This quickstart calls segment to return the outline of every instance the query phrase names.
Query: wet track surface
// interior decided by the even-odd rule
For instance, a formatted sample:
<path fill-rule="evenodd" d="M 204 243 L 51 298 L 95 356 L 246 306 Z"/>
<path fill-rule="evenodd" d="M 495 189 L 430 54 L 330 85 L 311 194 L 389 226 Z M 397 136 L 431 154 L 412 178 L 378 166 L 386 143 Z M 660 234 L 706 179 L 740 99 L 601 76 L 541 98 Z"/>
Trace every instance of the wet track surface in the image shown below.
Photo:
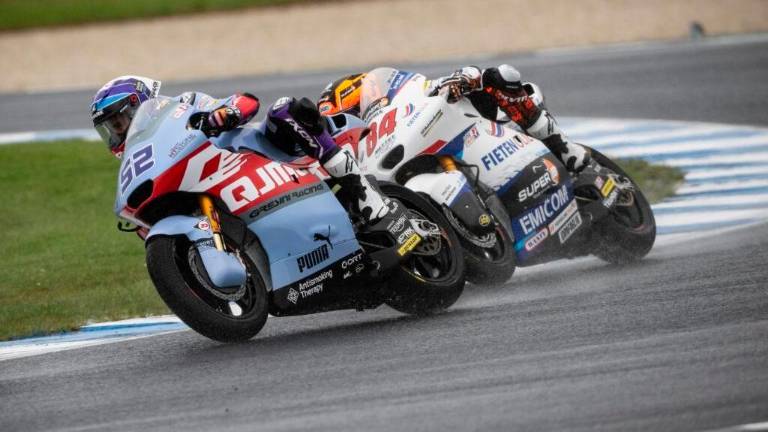
<path fill-rule="evenodd" d="M 385 308 L 367 313 L 344 312 L 270 320 L 262 333 L 249 343 L 228 346 L 211 342 L 189 331 L 127 342 L 3 362 L 0 369 L 0 393 L 3 404 L 1 430 L 104 430 L 108 429 L 229 430 L 260 427 L 279 430 L 308 428 L 312 430 L 583 430 L 606 429 L 637 430 L 702 430 L 768 419 L 768 298 L 766 294 L 768 225 L 660 248 L 641 263 L 621 270 L 590 259 L 559 266 L 551 272 L 524 272 L 505 288 L 471 287 L 452 311 L 429 319 L 410 319 Z"/>
<path fill-rule="evenodd" d="M 331 430 L 705 430 L 768 420 L 768 224 L 675 244 L 658 246 L 645 261 L 626 268 L 613 268 L 593 259 L 555 263 L 515 275 L 508 286 L 496 288 L 469 287 L 459 303 L 446 314 L 424 319 L 408 318 L 386 308 L 360 313 L 346 311 L 292 318 L 271 318 L 261 334 L 247 344 L 219 345 L 189 331 L 119 343 L 0 362 L 0 430 Z M 768 125 L 763 103 L 767 99 L 768 43 L 740 46 L 678 46 L 626 53 L 594 53 L 508 59 L 542 84 L 554 111 L 568 115 L 668 118 Z M 303 77 L 295 93 L 287 90 L 286 78 L 272 78 L 281 90 L 261 93 L 267 101 L 280 94 L 314 94 L 331 75 L 317 74 Z M 233 88 L 267 89 L 269 77 L 228 83 L 211 83 L 206 90 L 219 95 Z M 5 117 L 0 131 L 47 128 L 41 125 L 10 130 Z M 53 94 L 50 106 L 72 117 L 73 112 L 57 107 Z M 10 96 L 0 96 L 3 115 Z M 436 75 L 438 66 L 421 69 Z M 61 128 L 88 126 L 86 121 Z"/>

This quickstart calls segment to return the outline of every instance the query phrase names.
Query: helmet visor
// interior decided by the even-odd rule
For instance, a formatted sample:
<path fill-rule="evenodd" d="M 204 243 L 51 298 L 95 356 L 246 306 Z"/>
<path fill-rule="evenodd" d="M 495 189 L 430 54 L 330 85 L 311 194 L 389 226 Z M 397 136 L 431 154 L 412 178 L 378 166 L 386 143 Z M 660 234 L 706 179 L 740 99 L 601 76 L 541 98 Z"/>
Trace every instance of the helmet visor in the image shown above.
<path fill-rule="evenodd" d="M 100 112 L 98 116 L 94 116 L 94 127 L 104 142 L 108 145 L 111 150 L 120 145 L 125 139 L 128 128 L 135 113 L 139 105 L 130 103 L 129 98 L 126 99 L 111 105 Z"/>

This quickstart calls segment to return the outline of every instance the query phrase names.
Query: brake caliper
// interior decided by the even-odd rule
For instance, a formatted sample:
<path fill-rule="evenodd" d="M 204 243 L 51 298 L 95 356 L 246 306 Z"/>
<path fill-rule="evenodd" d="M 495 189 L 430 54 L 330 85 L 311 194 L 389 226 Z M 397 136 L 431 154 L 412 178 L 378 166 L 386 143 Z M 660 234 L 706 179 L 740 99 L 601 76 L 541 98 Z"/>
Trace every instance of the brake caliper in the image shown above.
<path fill-rule="evenodd" d="M 430 256 L 435 255 L 441 251 L 441 233 L 438 225 L 424 219 L 409 219 L 412 225 L 417 234 L 422 238 L 421 242 L 412 250 L 412 254 Z"/>

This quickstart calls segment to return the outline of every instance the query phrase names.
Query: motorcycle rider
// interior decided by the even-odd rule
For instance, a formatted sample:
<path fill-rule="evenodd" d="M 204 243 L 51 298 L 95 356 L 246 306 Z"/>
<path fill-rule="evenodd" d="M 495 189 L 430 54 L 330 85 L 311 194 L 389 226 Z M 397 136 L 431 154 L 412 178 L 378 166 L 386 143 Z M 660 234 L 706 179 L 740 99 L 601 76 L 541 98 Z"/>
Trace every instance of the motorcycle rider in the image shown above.
<path fill-rule="evenodd" d="M 353 155 L 337 146 L 328 132 L 325 117 L 321 116 L 315 104 L 308 99 L 280 98 L 269 110 L 266 122 L 265 135 L 272 144 L 282 149 L 291 149 L 297 146 L 308 155 L 318 160 L 328 173 L 350 191 L 356 199 L 359 211 L 368 223 L 373 224 L 389 212 L 387 201 L 376 188 L 361 172 Z M 91 115 L 94 127 L 115 157 L 122 158 L 128 129 L 139 106 L 144 102 L 159 95 L 161 81 L 139 76 L 121 76 L 109 81 L 95 94 L 91 106 Z M 258 98 L 249 93 L 238 93 L 220 101 L 204 94 L 195 92 L 186 92 L 176 98 L 182 103 L 217 106 L 207 116 L 201 117 L 200 123 L 195 125 L 208 136 L 215 136 L 245 124 L 257 114 L 260 104 Z"/>
<path fill-rule="evenodd" d="M 581 146 L 571 142 L 560 128 L 552 115 L 544 107 L 543 96 L 535 84 L 521 81 L 521 74 L 513 67 L 506 64 L 482 70 L 475 66 L 466 66 L 447 76 L 426 82 L 425 93 L 433 95 L 443 88 L 448 88 L 454 101 L 464 97 L 469 99 L 481 115 L 492 121 L 513 121 L 529 135 L 542 141 L 564 164 L 570 172 L 579 172 L 590 162 L 590 154 Z M 360 89 L 365 73 L 346 76 L 328 84 L 318 100 L 318 107 L 323 115 L 332 115 L 344 112 L 359 116 Z M 497 114 L 500 110 L 506 117 L 500 119 Z"/>

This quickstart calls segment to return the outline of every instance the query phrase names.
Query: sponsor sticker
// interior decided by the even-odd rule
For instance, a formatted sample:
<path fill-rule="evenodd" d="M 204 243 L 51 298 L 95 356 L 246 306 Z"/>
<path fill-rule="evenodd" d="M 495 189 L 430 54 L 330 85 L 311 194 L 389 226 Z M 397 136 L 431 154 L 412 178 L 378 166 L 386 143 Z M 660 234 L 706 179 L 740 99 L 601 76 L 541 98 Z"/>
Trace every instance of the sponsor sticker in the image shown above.
<path fill-rule="evenodd" d="M 443 111 L 442 110 L 438 110 L 429 121 L 425 127 L 420 132 L 423 137 L 426 137 L 434 126 L 439 122 L 443 115 Z"/>
<path fill-rule="evenodd" d="M 543 203 L 540 204 L 521 217 L 517 220 L 518 224 L 522 230 L 524 235 L 528 235 L 532 233 L 554 216 L 570 202 L 570 196 L 567 185 L 563 185 L 553 193 L 545 198 Z"/>
<path fill-rule="evenodd" d="M 574 199 L 568 206 L 553 222 L 549 224 L 549 234 L 554 235 L 568 220 L 573 214 L 577 212 L 578 208 L 577 202 Z"/>
<path fill-rule="evenodd" d="M 582 223 L 581 215 L 577 212 L 562 228 L 559 233 L 559 239 L 561 244 L 566 242 L 579 227 Z"/>
<path fill-rule="evenodd" d="M 483 164 L 485 169 L 489 171 L 493 168 L 502 163 L 506 159 L 510 157 L 520 150 L 526 147 L 533 141 L 531 140 L 525 140 L 520 138 L 516 135 L 513 139 L 506 140 L 481 157 L 481 161 Z"/>
<path fill-rule="evenodd" d="M 303 272 L 316 266 L 330 258 L 328 247 L 329 246 L 324 244 L 316 249 L 308 253 L 298 257 L 296 261 L 299 272 Z"/>
<path fill-rule="evenodd" d="M 304 291 L 309 289 L 321 283 L 327 279 L 333 278 L 333 269 L 328 270 L 323 272 L 318 275 L 299 283 L 298 287 L 300 291 Z"/>
<path fill-rule="evenodd" d="M 406 222 L 407 222 L 407 218 L 404 214 L 398 219 L 394 221 L 393 221 L 387 226 L 387 230 L 393 234 L 396 234 L 401 232 L 405 226 Z"/>
<path fill-rule="evenodd" d="M 290 288 L 288 293 L 287 298 L 291 303 L 296 304 L 299 296 L 299 292 L 292 288 Z"/>
<path fill-rule="evenodd" d="M 407 123 L 407 127 L 411 127 L 421 115 L 426 104 L 422 104 L 418 109 L 410 118 Z"/>
<path fill-rule="evenodd" d="M 210 225 L 208 221 L 206 220 L 200 220 L 196 226 L 196 228 L 201 229 L 199 230 L 207 231 L 210 229 Z"/>
<path fill-rule="evenodd" d="M 275 198 L 255 208 L 249 212 L 248 217 L 252 219 L 262 216 L 268 212 L 274 210 L 280 206 L 293 200 L 300 200 L 323 190 L 323 183 L 319 183 L 299 190 L 294 190 L 289 193 Z"/>
<path fill-rule="evenodd" d="M 348 267 L 352 267 L 352 266 L 361 262 L 363 254 L 362 253 L 358 253 L 352 257 L 343 261 L 341 265 L 341 268 L 346 270 Z"/>
<path fill-rule="evenodd" d="M 619 189 L 614 189 L 610 195 L 602 202 L 605 207 L 607 208 L 611 208 L 614 204 L 615 203 L 619 193 Z"/>
<path fill-rule="evenodd" d="M 604 185 L 604 181 L 602 177 L 596 177 L 594 183 L 594 184 L 598 189 L 602 189 L 602 188 Z"/>
<path fill-rule="evenodd" d="M 405 241 L 407 239 L 414 234 L 415 234 L 415 232 L 412 228 L 408 228 L 398 236 L 397 240 L 398 244 L 403 244 Z"/>
<path fill-rule="evenodd" d="M 559 172 L 555 164 L 550 161 L 546 159 L 543 160 L 543 161 L 549 175 L 551 179 L 554 184 L 558 184 L 560 180 L 560 177 Z"/>
<path fill-rule="evenodd" d="M 316 285 L 309 289 L 300 291 L 300 296 L 301 294 L 302 299 L 308 297 L 321 293 L 323 290 L 323 284 L 321 283 Z"/>
<path fill-rule="evenodd" d="M 525 242 L 525 251 L 531 251 L 543 242 L 548 236 L 548 231 L 545 227 L 532 237 Z"/>
<path fill-rule="evenodd" d="M 177 118 L 177 119 L 182 117 L 187 110 L 189 109 L 190 105 L 185 103 L 181 103 L 176 109 L 174 113 L 173 112 L 172 117 Z"/>
<path fill-rule="evenodd" d="M 536 198 L 538 197 L 551 186 L 556 186 L 559 182 L 559 174 L 554 164 L 545 159 L 544 161 L 547 169 L 544 173 L 530 184 L 519 191 L 518 196 L 518 201 L 523 202 L 531 198 Z M 532 170 L 536 173 L 536 168 L 541 166 L 539 165 L 535 165 Z M 555 171 L 553 176 L 552 169 Z"/>
<path fill-rule="evenodd" d="M 398 249 L 398 255 L 402 256 L 414 249 L 421 241 L 421 237 L 417 234 L 413 234 L 410 238 L 408 238 L 404 244 Z"/>
<path fill-rule="evenodd" d="M 155 110 L 160 110 L 170 103 L 170 99 L 162 99 L 164 100 L 160 100 L 155 106 Z"/>
<path fill-rule="evenodd" d="M 195 139 L 196 135 L 194 134 L 190 134 L 182 140 L 173 145 L 168 154 L 169 157 L 174 158 L 183 150 Z"/>
<path fill-rule="evenodd" d="M 464 146 L 468 148 L 469 147 L 474 143 L 479 136 L 479 132 L 476 126 L 474 127 L 473 127 L 464 135 L 463 140 Z"/>
<path fill-rule="evenodd" d="M 601 192 L 604 197 L 608 197 L 608 196 L 614 188 L 615 187 L 615 183 L 613 179 L 612 178 L 608 178 L 607 182 L 606 180 L 601 190 Z"/>

